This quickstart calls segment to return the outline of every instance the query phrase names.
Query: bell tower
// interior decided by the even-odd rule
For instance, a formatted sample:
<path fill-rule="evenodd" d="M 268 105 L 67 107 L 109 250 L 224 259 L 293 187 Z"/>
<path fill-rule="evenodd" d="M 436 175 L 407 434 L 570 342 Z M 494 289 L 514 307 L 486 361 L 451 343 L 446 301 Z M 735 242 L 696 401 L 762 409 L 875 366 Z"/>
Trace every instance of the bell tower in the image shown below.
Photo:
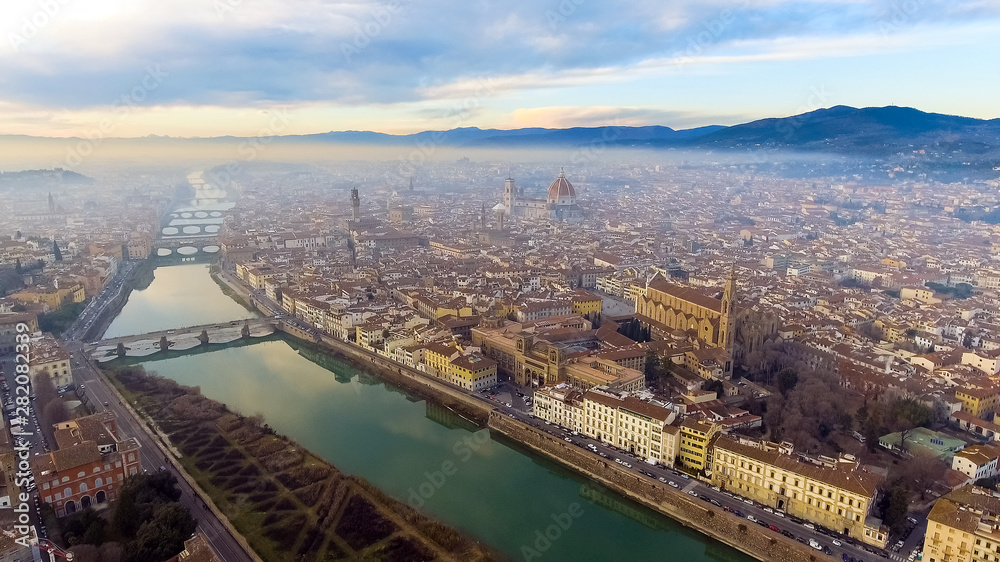
<path fill-rule="evenodd" d="M 732 352 L 732 333 L 735 327 L 735 319 L 732 308 L 735 295 L 735 283 L 736 279 L 735 268 L 734 264 L 730 270 L 722 297 L 720 328 L 719 345 L 728 351 Z"/>
<path fill-rule="evenodd" d="M 506 214 L 513 216 L 513 210 L 516 198 L 516 187 L 513 179 L 509 177 L 505 180 L 504 197 L 504 206 L 506 209 Z"/>
<path fill-rule="evenodd" d="M 351 193 L 352 217 L 355 222 L 359 219 L 360 211 L 360 200 L 359 193 L 357 188 L 352 188 Z"/>

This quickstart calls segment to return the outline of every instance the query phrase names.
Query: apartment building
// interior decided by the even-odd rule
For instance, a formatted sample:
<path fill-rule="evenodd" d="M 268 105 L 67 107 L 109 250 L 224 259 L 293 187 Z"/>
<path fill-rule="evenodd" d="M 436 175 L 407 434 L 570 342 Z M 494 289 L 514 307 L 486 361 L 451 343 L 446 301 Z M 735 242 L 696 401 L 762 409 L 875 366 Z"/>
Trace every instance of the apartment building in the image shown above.
<path fill-rule="evenodd" d="M 766 505 L 883 549 L 888 539 L 888 530 L 874 514 L 884 476 L 864 470 L 852 456 L 844 455 L 836 459 L 825 457 L 814 459 L 795 455 L 790 443 L 777 444 L 723 435 L 715 439 L 712 454 L 711 480 L 713 484 Z"/>
<path fill-rule="evenodd" d="M 938 499 L 927 516 L 928 521 L 921 560 L 928 562 L 995 562 L 1000 556 L 1000 498 L 994 497 L 991 491 L 973 486 L 965 486 Z"/>
<path fill-rule="evenodd" d="M 124 478 L 140 473 L 139 444 L 132 438 L 122 440 L 118 432 L 114 414 L 106 411 L 96 414 L 57 424 L 55 433 L 57 449 L 51 452 L 33 456 L 31 461 L 33 473 L 43 501 L 53 507 L 58 518 L 80 510 L 114 500 Z"/>

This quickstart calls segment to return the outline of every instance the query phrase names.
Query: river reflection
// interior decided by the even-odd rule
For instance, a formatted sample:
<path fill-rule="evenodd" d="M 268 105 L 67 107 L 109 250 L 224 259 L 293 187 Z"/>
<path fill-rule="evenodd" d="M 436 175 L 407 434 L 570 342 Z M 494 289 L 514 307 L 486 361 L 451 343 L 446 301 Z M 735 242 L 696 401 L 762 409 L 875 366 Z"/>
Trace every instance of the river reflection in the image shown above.
<path fill-rule="evenodd" d="M 154 281 L 145 289 L 132 291 L 126 304 L 104 334 L 105 338 L 125 336 L 155 331 L 226 322 L 257 317 L 256 313 L 252 312 L 225 295 L 208 273 L 209 265 L 195 263 L 160 267 L 154 269 Z"/>

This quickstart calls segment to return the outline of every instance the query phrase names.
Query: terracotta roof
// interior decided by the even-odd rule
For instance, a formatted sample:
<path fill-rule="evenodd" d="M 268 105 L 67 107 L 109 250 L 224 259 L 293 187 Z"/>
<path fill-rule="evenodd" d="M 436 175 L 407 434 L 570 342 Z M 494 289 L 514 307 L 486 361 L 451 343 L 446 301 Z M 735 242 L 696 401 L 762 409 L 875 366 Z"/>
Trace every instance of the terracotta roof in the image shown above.
<path fill-rule="evenodd" d="M 792 456 L 781 453 L 777 450 L 769 451 L 742 444 L 727 436 L 721 435 L 716 442 L 715 448 L 730 451 L 736 454 L 742 455 L 764 463 L 772 465 L 820 482 L 853 492 L 868 498 L 873 497 L 877 488 L 881 485 L 884 477 L 858 469 L 832 468 L 801 461 Z"/>
<path fill-rule="evenodd" d="M 63 448 L 50 453 L 54 469 L 60 472 L 87 464 L 100 461 L 102 457 L 97 447 L 97 444 L 91 441 L 86 441 L 81 443 L 67 448 Z"/>
<path fill-rule="evenodd" d="M 571 183 L 566 178 L 563 171 L 560 171 L 558 178 L 551 183 L 548 189 L 547 197 L 550 199 L 555 199 L 559 197 L 575 197 L 575 191 Z"/>
<path fill-rule="evenodd" d="M 720 313 L 722 308 L 722 301 L 713 297 L 700 292 L 694 289 L 674 284 L 664 280 L 657 279 L 650 283 L 648 288 L 661 292 L 692 303 L 698 306 Z"/>

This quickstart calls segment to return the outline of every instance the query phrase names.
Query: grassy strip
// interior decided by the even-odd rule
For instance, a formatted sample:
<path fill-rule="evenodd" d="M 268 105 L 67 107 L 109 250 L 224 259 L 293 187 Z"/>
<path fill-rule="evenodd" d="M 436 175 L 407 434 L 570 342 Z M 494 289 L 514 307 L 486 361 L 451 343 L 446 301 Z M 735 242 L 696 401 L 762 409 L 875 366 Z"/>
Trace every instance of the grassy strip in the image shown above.
<path fill-rule="evenodd" d="M 380 553 L 409 553 L 414 560 L 489 560 L 494 558 L 484 547 L 387 496 L 360 478 L 348 477 L 286 437 L 274 433 L 260 418 L 248 418 L 229 411 L 225 406 L 202 396 L 195 388 L 183 387 L 171 380 L 146 374 L 141 367 L 126 367 L 107 375 L 117 387 L 125 388 L 129 400 L 159 426 L 183 453 L 180 463 L 266 562 L 377 558 Z"/>

